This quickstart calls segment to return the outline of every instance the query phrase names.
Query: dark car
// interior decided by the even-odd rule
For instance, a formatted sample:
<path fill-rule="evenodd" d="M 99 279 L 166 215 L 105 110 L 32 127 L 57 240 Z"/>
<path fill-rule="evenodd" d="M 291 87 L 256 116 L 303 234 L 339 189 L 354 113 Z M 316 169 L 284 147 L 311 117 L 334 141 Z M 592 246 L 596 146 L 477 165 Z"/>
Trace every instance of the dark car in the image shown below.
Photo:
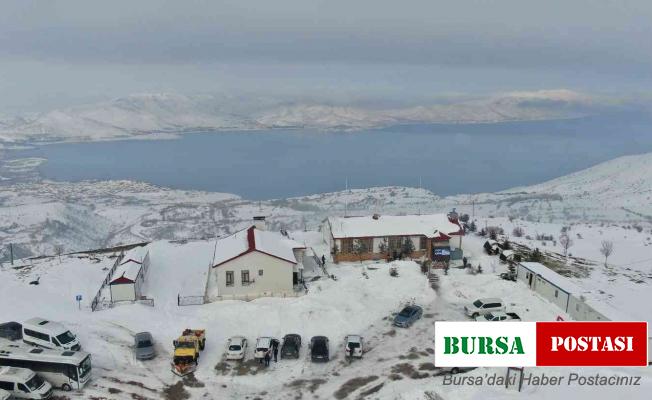
<path fill-rule="evenodd" d="M 299 354 L 301 345 L 301 336 L 297 334 L 289 334 L 284 336 L 282 345 L 280 350 L 280 354 L 282 359 L 295 358 L 299 358 Z"/>
<path fill-rule="evenodd" d="M 22 325 L 17 322 L 8 322 L 6 323 L 0 324 L 0 338 L 8 339 L 9 340 L 14 341 L 22 339 Z"/>
<path fill-rule="evenodd" d="M 394 326 L 407 328 L 413 324 L 417 320 L 421 318 L 423 312 L 421 307 L 416 305 L 408 305 L 401 310 L 395 317 L 393 323 Z"/>
<path fill-rule="evenodd" d="M 329 339 L 324 336 L 316 336 L 311 339 L 310 347 L 311 353 L 311 360 L 314 362 L 325 362 L 329 361 Z"/>

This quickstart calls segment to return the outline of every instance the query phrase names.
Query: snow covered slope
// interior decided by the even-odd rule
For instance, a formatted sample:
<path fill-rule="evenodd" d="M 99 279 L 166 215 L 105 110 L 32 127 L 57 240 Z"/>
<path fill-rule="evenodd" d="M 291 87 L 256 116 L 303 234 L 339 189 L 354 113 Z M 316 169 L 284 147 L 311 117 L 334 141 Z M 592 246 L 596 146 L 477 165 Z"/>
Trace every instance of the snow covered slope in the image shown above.
<path fill-rule="evenodd" d="M 105 140 L 118 138 L 141 137 L 146 134 L 176 134 L 189 131 L 206 130 L 269 128 L 280 127 L 354 130 L 406 123 L 464 123 L 570 118 L 592 114 L 602 109 L 601 100 L 567 90 L 549 90 L 532 92 L 517 92 L 472 99 L 461 98 L 449 99 L 438 104 L 427 104 L 405 108 L 381 109 L 359 106 L 325 104 L 318 102 L 305 102 L 283 103 L 261 99 L 245 99 L 216 95 L 139 94 L 100 103 L 55 110 L 41 114 L 1 119 L 0 124 L 0 142 Z"/>
<path fill-rule="evenodd" d="M 232 233 L 250 225 L 254 215 L 266 215 L 271 229 L 314 229 L 328 216 L 383 214 L 434 213 L 446 212 L 453 208 L 477 217 L 500 216 L 536 222 L 556 222 L 617 223 L 640 226 L 648 232 L 652 218 L 652 154 L 619 158 L 577 173 L 534 186 L 511 189 L 504 192 L 441 197 L 425 189 L 394 187 L 369 188 L 258 202 L 244 199 L 229 194 L 174 190 L 143 183 L 124 181 L 107 181 L 74 183 L 41 181 L 30 175 L 30 183 L 0 185 L 0 241 L 15 244 L 15 251 L 22 255 L 53 253 L 56 246 L 63 246 L 66 251 L 81 250 L 137 241 L 164 239 L 174 240 L 197 239 Z M 11 162 L 24 169 L 38 162 Z M 5 245 L 0 251 L 0 260 L 6 260 L 9 256 Z"/>
<path fill-rule="evenodd" d="M 508 216 L 531 220 L 561 221 L 559 220 L 598 222 L 626 221 L 630 223 L 652 223 L 652 153 L 645 154 L 620 157 L 581 171 L 532 186 L 514 188 L 497 193 L 486 194 L 451 196 L 444 200 L 451 205 L 458 204 L 460 209 L 465 212 L 471 212 L 475 201 L 475 209 L 484 215 Z"/>

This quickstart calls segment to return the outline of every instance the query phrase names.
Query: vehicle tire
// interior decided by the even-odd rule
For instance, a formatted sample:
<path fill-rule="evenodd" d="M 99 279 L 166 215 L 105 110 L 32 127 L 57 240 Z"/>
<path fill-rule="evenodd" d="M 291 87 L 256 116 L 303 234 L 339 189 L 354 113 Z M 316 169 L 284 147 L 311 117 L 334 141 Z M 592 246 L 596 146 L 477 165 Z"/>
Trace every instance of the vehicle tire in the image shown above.
<path fill-rule="evenodd" d="M 205 340 L 202 340 L 202 342 L 200 342 L 200 350 L 202 350 L 203 351 L 205 347 Z"/>
<path fill-rule="evenodd" d="M 453 374 L 454 375 L 459 373 L 459 371 L 460 373 L 459 368 L 455 367 L 451 369 L 451 374 Z"/>
<path fill-rule="evenodd" d="M 63 384 L 61 387 L 62 390 L 67 392 L 72 390 L 72 387 L 68 384 Z"/>
<path fill-rule="evenodd" d="M 479 315 L 479 313 L 473 313 L 471 317 L 474 319 L 478 317 Z"/>

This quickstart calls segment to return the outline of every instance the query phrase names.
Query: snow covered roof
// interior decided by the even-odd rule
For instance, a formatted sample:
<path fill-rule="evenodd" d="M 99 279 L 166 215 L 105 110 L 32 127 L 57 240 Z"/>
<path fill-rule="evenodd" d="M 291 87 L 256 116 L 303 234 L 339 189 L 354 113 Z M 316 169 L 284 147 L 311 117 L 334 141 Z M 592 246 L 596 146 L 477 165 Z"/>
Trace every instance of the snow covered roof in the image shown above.
<path fill-rule="evenodd" d="M 578 296 L 587 291 L 572 282 L 567 278 L 559 274 L 542 264 L 537 262 L 522 262 L 518 264 L 527 269 L 533 273 L 540 276 L 544 279 L 565 292 Z"/>
<path fill-rule="evenodd" d="M 370 237 L 423 235 L 429 238 L 435 238 L 442 234 L 447 235 L 457 235 L 461 234 L 462 230 L 459 224 L 451 222 L 446 214 L 433 214 L 429 215 L 416 215 L 394 216 L 387 215 L 375 216 L 349 217 L 329 217 L 328 220 L 331 229 L 331 233 L 334 238 L 351 238 Z"/>
<path fill-rule="evenodd" d="M 213 268 L 242 255 L 256 251 L 287 261 L 294 264 L 298 263 L 294 255 L 294 249 L 304 249 L 305 245 L 285 237 L 278 233 L 256 229 L 254 225 L 247 229 L 239 231 L 216 242 L 215 254 L 215 258 L 213 262 Z"/>
<path fill-rule="evenodd" d="M 115 270 L 111 280 L 109 284 L 130 283 L 135 282 L 139 274 L 142 267 L 142 263 L 131 258 L 127 259 L 125 257 L 119 266 Z"/>

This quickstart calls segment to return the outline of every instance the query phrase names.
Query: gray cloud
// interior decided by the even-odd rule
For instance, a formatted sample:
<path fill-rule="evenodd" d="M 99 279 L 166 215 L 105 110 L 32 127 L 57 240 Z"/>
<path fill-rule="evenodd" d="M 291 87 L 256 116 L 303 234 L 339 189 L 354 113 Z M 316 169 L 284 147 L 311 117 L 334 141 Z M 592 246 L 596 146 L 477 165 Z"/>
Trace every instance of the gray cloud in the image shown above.
<path fill-rule="evenodd" d="M 13 104 L 30 103 L 31 82 L 50 79 L 56 82 L 43 85 L 52 89 L 47 96 L 76 97 L 125 94 L 131 91 L 221 89 L 229 86 L 283 92 L 313 89 L 344 92 L 357 90 L 382 91 L 404 96 L 419 95 L 418 90 L 475 91 L 502 89 L 539 88 L 549 85 L 598 90 L 629 90 L 633 88 L 648 90 L 651 82 L 652 52 L 646 38 L 652 37 L 652 2 L 645 0 L 575 1 L 479 0 L 455 1 L 416 0 L 408 1 L 365 0 L 349 1 L 338 0 L 136 1 L 115 0 L 110 2 L 81 0 L 53 1 L 3 0 L 0 16 L 0 90 L 23 88 Z"/>

